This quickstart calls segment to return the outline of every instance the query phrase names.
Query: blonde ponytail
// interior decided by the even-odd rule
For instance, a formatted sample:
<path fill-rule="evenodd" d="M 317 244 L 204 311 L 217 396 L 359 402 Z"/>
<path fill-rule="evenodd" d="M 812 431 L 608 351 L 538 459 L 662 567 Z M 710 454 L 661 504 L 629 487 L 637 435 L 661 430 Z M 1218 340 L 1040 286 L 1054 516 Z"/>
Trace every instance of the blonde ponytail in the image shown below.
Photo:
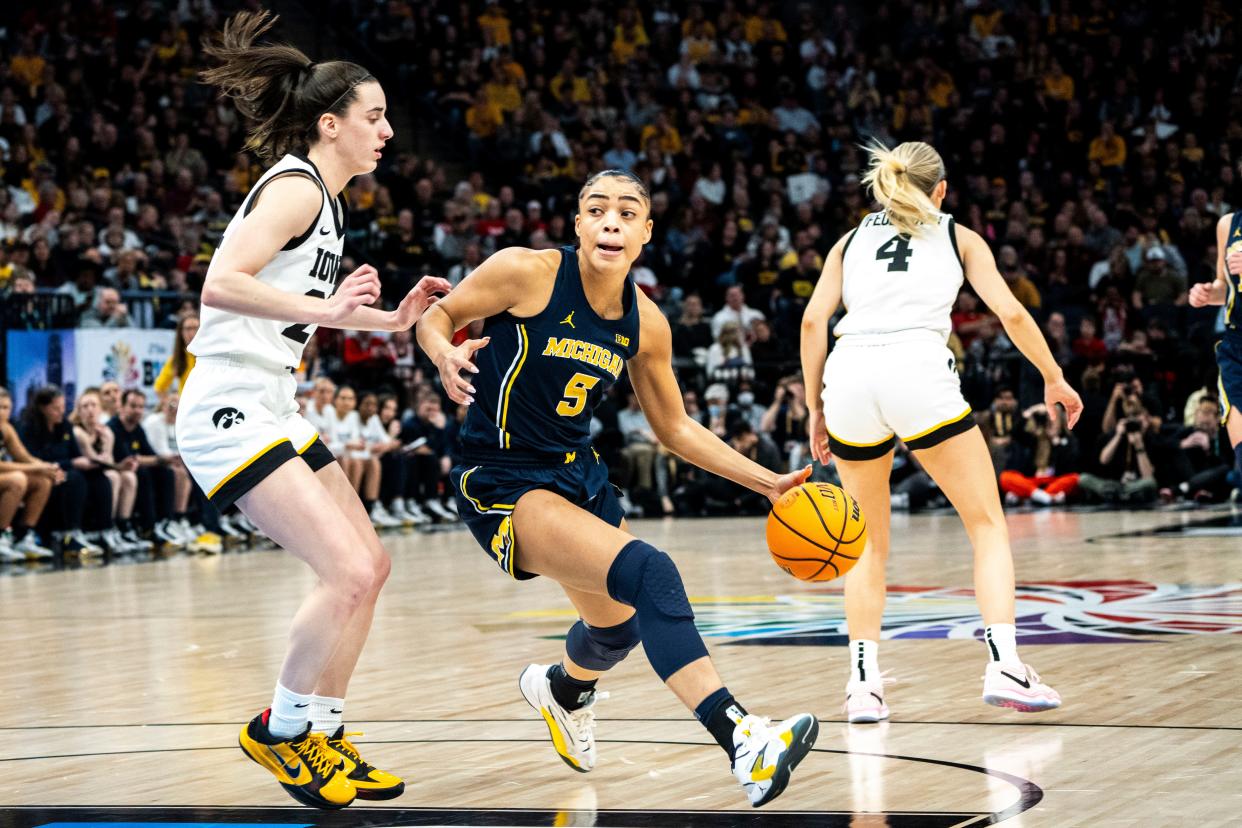
<path fill-rule="evenodd" d="M 883 206 L 889 220 L 902 235 L 920 236 L 923 224 L 934 223 L 939 212 L 930 200 L 930 193 L 945 176 L 943 161 L 935 149 L 924 142 L 905 142 L 890 150 L 877 141 L 864 148 L 870 156 L 870 166 L 863 179 L 863 184 L 871 189 L 874 198 Z"/>

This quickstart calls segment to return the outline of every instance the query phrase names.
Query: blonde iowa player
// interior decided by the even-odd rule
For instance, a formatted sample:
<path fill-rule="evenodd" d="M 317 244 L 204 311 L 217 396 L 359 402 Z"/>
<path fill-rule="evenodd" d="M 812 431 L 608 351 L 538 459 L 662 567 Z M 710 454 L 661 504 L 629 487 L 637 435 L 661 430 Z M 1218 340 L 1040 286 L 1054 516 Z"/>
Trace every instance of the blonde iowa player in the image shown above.
<path fill-rule="evenodd" d="M 1003 324 L 1009 338 L 1043 375 L 1047 408 L 1063 404 L 1072 427 L 1083 407 L 1077 393 L 1067 384 L 1036 323 L 1008 289 L 983 238 L 939 210 L 947 188 L 943 163 L 937 151 L 923 142 L 909 142 L 890 150 L 874 144 L 865 181 L 883 209 L 867 216 L 832 248 L 802 322 L 801 359 L 808 396 L 810 440 L 814 457 L 823 464 L 835 455 L 843 486 L 857 499 L 869 522 L 869 548 L 846 578 L 845 596 L 852 675 L 847 685 L 847 712 L 850 722 L 873 722 L 889 717 L 876 655 L 886 593 L 885 569 L 889 548 L 890 501 L 889 482 L 895 437 L 903 440 L 959 512 L 974 550 L 974 580 L 990 659 L 985 672 L 983 698 L 987 703 L 1030 712 L 1059 707 L 1060 696 L 1018 657 L 1015 632 L 1014 568 L 995 475 L 986 444 L 962 395 L 953 355 L 945 345 L 950 329 L 950 310 L 964 277 Z M 836 345 L 827 357 L 829 320 L 843 301 L 847 312 L 835 327 Z M 810 390 L 822 388 L 822 400 Z"/>
<path fill-rule="evenodd" d="M 232 98 L 250 122 L 249 147 L 264 157 L 278 159 L 253 187 L 226 230 L 211 263 L 202 292 L 201 327 L 190 348 L 197 360 L 182 392 L 176 424 L 177 443 L 188 470 L 220 510 L 235 503 L 265 534 L 310 566 L 319 580 L 297 611 L 271 706 L 242 729 L 239 743 L 247 756 L 271 772 L 295 800 L 320 808 L 343 808 L 356 798 L 389 799 L 402 793 L 403 781 L 366 763 L 346 737 L 341 719 L 346 689 L 369 631 L 378 594 L 391 564 L 356 493 L 311 424 L 298 414 L 293 373 L 316 326 L 391 331 L 409 328 L 448 283 L 441 279 L 423 279 L 392 313 L 370 308 L 380 291 L 376 270 L 366 265 L 338 279 L 347 218 L 340 194 L 353 176 L 373 171 L 391 132 L 383 89 L 363 67 L 343 61 L 314 63 L 294 47 L 254 43 L 275 22 L 266 15 L 241 13 L 204 50 L 220 63 L 202 76 Z M 276 595 L 291 587 L 275 578 L 268 588 Z"/>

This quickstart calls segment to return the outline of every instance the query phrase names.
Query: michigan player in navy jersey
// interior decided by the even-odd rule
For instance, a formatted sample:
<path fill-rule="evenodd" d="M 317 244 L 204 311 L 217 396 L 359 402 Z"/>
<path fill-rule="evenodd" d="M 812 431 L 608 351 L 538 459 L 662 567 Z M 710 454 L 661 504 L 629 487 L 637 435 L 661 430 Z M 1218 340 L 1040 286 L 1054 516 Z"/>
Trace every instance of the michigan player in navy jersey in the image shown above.
<path fill-rule="evenodd" d="M 933 147 L 921 142 L 906 142 L 891 150 L 874 144 L 865 182 L 884 209 L 868 216 L 833 246 L 803 318 L 801 348 L 813 457 L 825 464 L 833 454 L 844 486 L 856 499 L 868 518 L 868 550 L 845 579 L 845 603 L 850 642 L 851 676 L 846 688 L 846 712 L 850 722 L 875 722 L 889 717 L 877 655 L 885 597 L 890 514 L 889 482 L 895 439 L 901 438 L 940 487 L 961 516 L 974 551 L 975 593 L 981 610 L 989 658 L 982 693 L 985 702 L 1032 713 L 1057 707 L 1061 697 L 1017 656 L 1014 571 L 1006 525 L 989 451 L 961 393 L 954 357 L 945 344 L 950 331 L 950 310 L 964 277 L 998 317 L 1015 346 L 1041 371 L 1046 406 L 1053 417 L 1061 404 L 1072 428 L 1083 403 L 1065 380 L 1036 323 L 1007 288 L 986 241 L 939 210 L 947 190 L 943 161 Z M 832 332 L 840 338 L 828 357 L 829 320 L 843 302 L 847 311 Z"/>
<path fill-rule="evenodd" d="M 1189 293 L 1189 301 L 1192 306 L 1225 305 L 1225 332 L 1216 347 L 1216 357 L 1219 371 L 1218 388 L 1222 405 L 1221 416 L 1235 454 L 1235 468 L 1242 475 L 1242 416 L 1235 409 L 1242 400 L 1242 307 L 1237 301 L 1239 292 L 1242 288 L 1242 211 L 1223 215 L 1218 221 L 1216 234 L 1217 252 L 1216 280 L 1193 285 Z"/>
<path fill-rule="evenodd" d="M 392 313 L 368 307 L 380 295 L 376 270 L 366 265 L 342 278 L 339 272 L 346 222 L 341 193 L 352 176 L 372 172 L 391 133 L 383 89 L 363 67 L 339 60 L 316 64 L 294 47 L 254 43 L 275 22 L 265 14 L 242 14 L 228 20 L 220 37 L 204 44 L 206 53 L 220 62 L 203 77 L 233 98 L 250 123 L 249 148 L 276 161 L 251 190 L 227 228 L 214 255 L 203 287 L 201 327 L 191 346 L 197 362 L 182 392 L 176 427 L 179 450 L 189 471 L 220 510 L 235 503 L 258 528 L 313 569 L 319 580 L 296 614 L 271 706 L 242 729 L 239 743 L 247 756 L 271 772 L 296 800 L 320 808 L 341 808 L 360 798 L 389 799 L 402 793 L 403 781 L 366 763 L 346 736 L 341 719 L 346 688 L 370 629 L 374 606 L 391 565 L 359 498 L 310 423 L 298 414 L 293 374 L 317 325 L 364 330 L 408 329 L 448 282 L 424 278 Z M 285 592 L 291 585 L 273 580 L 271 592 Z"/>
<path fill-rule="evenodd" d="M 580 192 L 575 226 L 580 246 L 545 251 L 511 248 L 494 254 L 424 315 L 418 326 L 418 341 L 435 363 L 450 399 L 471 404 L 462 432 L 463 463 L 452 470 L 460 514 L 484 550 L 507 575 L 520 580 L 542 575 L 559 582 L 581 616 L 569 631 L 561 664 L 528 666 L 520 676 L 520 691 L 546 722 L 556 751 L 575 771 L 590 772 L 596 760 L 592 709 L 597 679 L 641 643 L 653 669 L 723 747 L 753 806 L 760 806 L 779 795 L 818 734 L 816 718 L 804 713 L 774 724 L 747 713 L 724 686 L 693 623 L 693 614 L 678 571 L 667 554 L 630 535 L 605 467 L 591 447 L 589 425 L 593 410 L 625 369 L 655 433 L 664 446 L 687 461 L 774 498 L 806 479 L 810 469 L 778 476 L 736 453 L 686 414 L 672 366 L 669 323 L 629 276 L 630 267 L 651 237 L 650 196 L 640 180 L 628 172 L 610 170 L 592 175 Z M 452 346 L 451 334 L 476 320 L 485 320 L 483 338 Z"/>

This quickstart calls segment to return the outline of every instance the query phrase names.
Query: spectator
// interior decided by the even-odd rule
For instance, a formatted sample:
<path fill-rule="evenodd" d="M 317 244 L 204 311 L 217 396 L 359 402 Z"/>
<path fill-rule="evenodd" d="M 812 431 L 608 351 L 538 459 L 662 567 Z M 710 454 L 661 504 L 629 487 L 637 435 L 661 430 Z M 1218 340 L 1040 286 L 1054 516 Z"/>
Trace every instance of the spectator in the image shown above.
<path fill-rule="evenodd" d="M 1221 435 L 1219 402 L 1213 394 L 1200 398 L 1195 410 L 1193 425 L 1180 428 L 1171 437 L 1174 446 L 1172 481 L 1176 482 L 1177 494 L 1200 503 L 1220 502 L 1228 496 L 1232 488 L 1227 478 L 1234 464 L 1234 455 L 1226 435 Z M 1161 495 L 1171 499 L 1173 493 L 1163 489 Z"/>
<path fill-rule="evenodd" d="M 618 425 L 624 441 L 622 454 L 625 464 L 625 488 L 629 489 L 631 499 L 642 500 L 645 495 L 657 494 L 663 515 L 670 515 L 674 511 L 668 488 L 668 467 L 665 455 L 640 406 L 636 394 L 631 390 L 627 395 L 627 405 L 618 415 Z"/>
<path fill-rule="evenodd" d="M 693 358 L 698 364 L 705 364 L 708 350 L 714 341 L 711 325 L 703 319 L 703 306 L 701 298 L 697 293 L 689 293 L 683 300 L 680 316 L 672 327 L 672 339 L 674 356 L 682 358 Z"/>
<path fill-rule="evenodd" d="M 375 423 L 369 421 L 366 427 L 369 439 L 374 439 L 372 451 L 379 459 L 381 466 L 379 501 L 384 504 L 388 513 L 405 524 L 422 525 L 431 522 L 431 518 L 424 513 L 414 498 L 406 499 L 410 461 L 407 448 L 401 441 L 402 424 L 398 416 L 399 408 L 397 398 L 391 394 L 383 394 L 378 397 L 378 413 Z"/>
<path fill-rule="evenodd" d="M 95 303 L 92 309 L 83 313 L 78 323 L 81 328 L 106 327 L 118 328 L 131 326 L 127 306 L 121 302 L 119 293 L 112 287 L 102 287 L 97 290 Z"/>
<path fill-rule="evenodd" d="M 404 525 L 404 520 L 390 513 L 380 498 L 382 483 L 382 473 L 381 456 L 393 448 L 392 441 L 379 417 L 379 399 L 374 393 L 364 393 L 359 402 L 357 411 L 364 448 L 354 453 L 355 458 L 362 467 L 359 491 L 372 523 L 377 528 L 392 528 Z"/>
<path fill-rule="evenodd" d="M 92 555 L 101 553 L 102 549 L 89 539 L 83 530 L 83 520 L 88 507 L 94 513 L 111 511 L 111 492 L 88 484 L 84 473 L 92 468 L 94 463 L 81 455 L 70 424 L 65 419 L 65 405 L 63 393 L 55 387 L 49 386 L 40 389 L 32 395 L 24 412 L 21 441 L 34 458 L 57 465 L 64 474 L 63 482 L 55 485 L 38 531 L 45 535 L 52 530 L 59 533 L 62 553 L 70 555 Z"/>
<path fill-rule="evenodd" d="M 154 534 L 161 542 L 173 547 L 182 547 L 198 540 L 198 533 L 194 532 L 189 520 L 189 508 L 191 495 L 196 487 L 182 461 L 176 445 L 175 426 L 180 394 L 171 391 L 159 401 L 156 411 L 146 416 L 142 422 L 142 430 L 146 436 L 152 452 L 172 475 L 171 499 L 167 501 L 170 515 L 156 522 Z M 233 520 L 235 528 L 253 533 L 253 526 L 239 513 Z"/>
<path fill-rule="evenodd" d="M 1107 425 L 1101 442 L 1098 462 L 1099 474 L 1081 474 L 1079 481 L 1080 487 L 1091 499 L 1113 505 L 1141 505 L 1153 502 L 1158 494 L 1155 467 L 1151 458 L 1158 426 L 1136 397 L 1128 397 L 1122 402 L 1123 417 L 1117 418 L 1110 434 Z"/>
<path fill-rule="evenodd" d="M 336 395 L 336 384 L 326 377 L 319 377 L 314 380 L 311 398 L 308 402 L 303 416 L 313 425 L 325 444 L 330 446 L 335 439 L 333 427 L 335 421 L 332 413 L 333 401 Z"/>
<path fill-rule="evenodd" d="M 36 529 L 54 487 L 65 482 L 65 472 L 56 464 L 38 460 L 28 452 L 10 421 L 12 413 L 12 400 L 7 390 L 0 386 L 0 562 L 53 558 L 53 552 L 45 546 Z"/>
<path fill-rule="evenodd" d="M 129 390 L 122 393 L 119 411 L 106 422 L 113 435 L 113 456 L 118 466 L 130 467 L 136 479 L 134 509 L 138 518 L 121 517 L 117 521 L 117 528 L 122 538 L 137 549 L 149 549 L 153 546 L 139 535 L 139 530 L 153 534 L 156 526 L 172 518 L 173 475 L 151 446 L 142 425 L 145 414 L 146 397 L 140 390 Z"/>
<path fill-rule="evenodd" d="M 91 464 L 83 470 L 91 494 L 87 497 L 96 507 L 93 524 L 97 531 L 96 536 L 113 555 L 125 555 L 140 550 L 140 545 L 132 543 L 123 537 L 120 527 L 127 525 L 134 508 L 137 489 L 137 459 L 132 457 L 119 462 L 114 453 L 115 435 L 105 422 L 100 394 L 94 389 L 87 389 L 80 394 L 69 418 L 80 455 Z"/>
<path fill-rule="evenodd" d="M 769 437 L 778 449 L 788 471 L 800 468 L 807 453 L 807 425 L 808 413 L 803 382 L 800 373 L 782 378 L 776 389 L 773 401 L 764 414 L 761 423 L 760 431 Z"/>
<path fill-rule="evenodd" d="M 196 313 L 183 315 L 177 324 L 172 353 L 169 359 L 165 361 L 153 385 L 153 389 L 161 399 L 171 392 L 179 393 L 184 387 L 187 378 L 195 363 L 195 356 L 187 350 L 199 328 L 199 318 Z"/>
<path fill-rule="evenodd" d="M 402 433 L 402 440 L 407 444 L 422 440 L 412 453 L 414 463 L 410 474 L 413 498 L 421 511 L 445 522 L 456 522 L 457 516 L 444 501 L 449 490 L 447 484 L 448 474 L 451 467 L 449 422 L 443 411 L 439 396 L 433 392 L 423 394 L 417 402 L 414 416 L 408 420 Z"/>
<path fill-rule="evenodd" d="M 756 319 L 766 318 L 762 312 L 746 305 L 744 289 L 740 286 L 734 285 L 726 289 L 725 296 L 725 306 L 715 313 L 711 320 L 711 331 L 713 340 L 718 339 L 722 329 L 726 323 L 733 322 L 737 324 L 740 330 L 748 330 L 752 322 Z"/>
<path fill-rule="evenodd" d="M 1185 305 L 1187 296 L 1187 287 L 1185 278 L 1168 266 L 1167 257 L 1162 247 L 1153 245 L 1145 254 L 1145 263 L 1136 276 L 1132 298 L 1133 306 L 1138 311 L 1146 307 L 1161 306 Z"/>
<path fill-rule="evenodd" d="M 730 411 L 729 407 L 730 397 L 728 386 L 722 383 L 714 383 L 705 389 L 703 396 L 706 407 L 706 427 L 722 439 L 726 439 L 728 432 L 728 426 L 734 418 L 730 416 Z"/>
<path fill-rule="evenodd" d="M 345 473 L 351 485 L 356 491 L 360 491 L 365 470 L 365 461 L 369 455 L 366 446 L 358 413 L 356 409 L 357 397 L 352 387 L 345 385 L 335 390 L 331 408 L 324 414 L 329 424 L 328 430 L 331 435 L 331 442 L 326 443 Z"/>
<path fill-rule="evenodd" d="M 742 379 L 753 379 L 754 374 L 752 357 L 744 338 L 741 325 L 730 320 L 722 326 L 716 341 L 708 350 L 705 368 L 710 380 L 734 385 Z"/>
<path fill-rule="evenodd" d="M 1050 416 L 1046 406 L 1040 402 L 1023 412 L 1023 428 L 1016 436 L 1016 442 L 1022 450 L 1008 452 L 1007 468 L 1001 472 L 999 481 L 1007 503 L 1017 503 L 1027 500 L 1040 505 L 1062 504 L 1077 491 L 1081 467 L 1077 439 L 1066 426 L 1064 412 L 1058 409 L 1055 417 Z"/>

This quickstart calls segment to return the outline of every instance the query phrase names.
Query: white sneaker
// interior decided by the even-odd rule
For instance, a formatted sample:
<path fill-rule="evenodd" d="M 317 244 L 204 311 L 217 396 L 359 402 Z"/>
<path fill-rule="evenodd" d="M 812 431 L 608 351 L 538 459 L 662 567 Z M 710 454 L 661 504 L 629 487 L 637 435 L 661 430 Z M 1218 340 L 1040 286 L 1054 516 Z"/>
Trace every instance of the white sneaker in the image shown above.
<path fill-rule="evenodd" d="M 454 497 L 450 497 L 442 503 L 455 517 L 460 518 L 458 506 Z"/>
<path fill-rule="evenodd" d="M 395 519 L 401 522 L 403 526 L 409 526 L 415 523 L 413 516 L 406 511 L 401 498 L 394 498 L 385 508 L 390 515 Z"/>
<path fill-rule="evenodd" d="M 787 786 L 791 773 L 812 748 L 818 735 L 818 720 L 812 715 L 804 712 L 772 726 L 768 719 L 748 714 L 735 726 L 733 772 L 746 791 L 752 807 L 760 807 L 779 796 Z"/>
<path fill-rule="evenodd" d="M 548 727 L 555 749 L 565 763 L 578 772 L 585 773 L 593 769 L 596 762 L 593 706 L 596 701 L 607 697 L 607 693 L 591 692 L 583 707 L 569 712 L 557 702 L 552 694 L 548 677 L 549 665 L 530 664 L 519 676 L 519 688 L 526 701 L 543 717 Z"/>
<path fill-rule="evenodd" d="M 135 551 L 131 545 L 121 537 L 119 530 L 118 531 L 115 527 L 103 530 L 98 534 L 100 545 L 104 547 L 114 555 L 125 555 Z"/>
<path fill-rule="evenodd" d="M 98 555 L 103 553 L 103 548 L 89 535 L 80 529 L 69 532 L 65 538 L 80 555 Z"/>
<path fill-rule="evenodd" d="M 184 538 L 179 531 L 175 521 L 168 519 L 158 521 L 153 530 L 153 536 L 159 541 L 164 544 L 174 548 L 180 548 L 184 546 L 186 542 Z"/>
<path fill-rule="evenodd" d="M 415 525 L 425 525 L 433 522 L 433 520 L 421 507 L 417 502 L 411 499 L 402 501 L 405 511 L 412 519 Z"/>
<path fill-rule="evenodd" d="M 259 534 L 258 527 L 253 524 L 242 512 L 239 512 L 231 518 L 233 526 L 242 531 L 251 534 Z"/>
<path fill-rule="evenodd" d="M 223 540 L 220 535 L 206 530 L 199 524 L 194 538 L 188 545 L 188 550 L 192 552 L 201 552 L 207 554 L 221 554 L 223 550 Z"/>
<path fill-rule="evenodd" d="M 130 530 L 120 533 L 121 537 L 134 548 L 135 551 L 149 551 L 154 548 L 154 544 L 140 536 L 134 528 Z"/>
<path fill-rule="evenodd" d="M 402 527 L 403 523 L 389 513 L 378 500 L 372 506 L 369 517 L 372 523 L 376 528 L 393 528 Z"/>
<path fill-rule="evenodd" d="M 884 698 L 884 686 L 896 682 L 892 679 L 882 677 L 878 680 L 870 680 L 866 681 L 852 680 L 848 682 L 846 690 L 847 697 L 844 707 L 848 722 L 852 724 L 873 723 L 888 719 L 890 714 Z"/>
<path fill-rule="evenodd" d="M 435 517 L 448 522 L 453 522 L 458 520 L 458 516 L 449 510 L 437 499 L 432 498 L 425 504 L 428 511 Z"/>
<path fill-rule="evenodd" d="M 35 530 L 29 528 L 21 541 L 12 544 L 13 549 L 23 554 L 29 559 L 51 559 L 55 556 L 51 549 L 43 546 L 40 538 Z"/>
<path fill-rule="evenodd" d="M 991 705 L 1013 709 L 1022 712 L 1040 712 L 1061 706 L 1061 698 L 1055 690 L 1041 682 L 1039 675 L 1027 664 L 1008 665 L 997 662 L 988 662 L 984 678 L 983 701 Z"/>
<path fill-rule="evenodd" d="M 220 520 L 220 529 L 219 534 L 225 538 L 239 541 L 245 539 L 246 533 L 234 526 L 231 518 L 225 515 L 221 515 Z"/>
<path fill-rule="evenodd" d="M 13 547 L 9 533 L 6 531 L 0 535 L 0 562 L 9 563 L 24 562 L 26 558 L 25 554 L 18 551 Z"/>

